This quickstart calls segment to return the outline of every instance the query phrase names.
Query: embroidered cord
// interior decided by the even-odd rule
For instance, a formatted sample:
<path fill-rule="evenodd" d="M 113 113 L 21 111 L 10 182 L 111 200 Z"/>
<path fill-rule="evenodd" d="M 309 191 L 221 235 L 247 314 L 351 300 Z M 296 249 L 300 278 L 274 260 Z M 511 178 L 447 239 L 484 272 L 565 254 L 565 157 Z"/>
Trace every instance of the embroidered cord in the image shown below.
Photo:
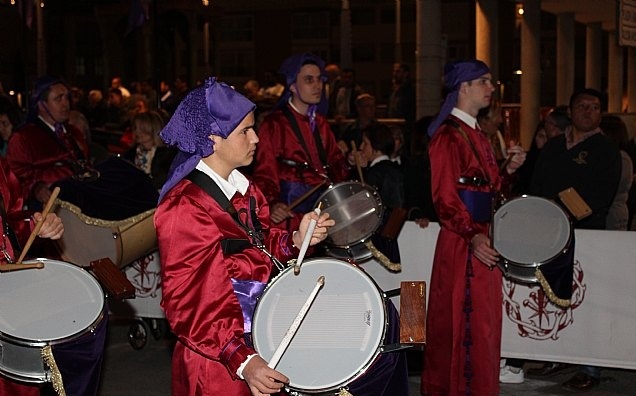
<path fill-rule="evenodd" d="M 471 278 L 474 276 L 471 257 L 472 255 L 472 247 L 469 246 L 466 270 L 466 276 L 464 308 L 465 320 L 465 331 L 463 344 L 465 348 L 465 360 L 464 375 L 466 383 L 466 388 L 465 392 L 466 396 L 470 396 L 471 394 L 472 369 L 471 360 L 471 349 L 472 343 L 471 322 L 472 303 L 471 290 Z"/>

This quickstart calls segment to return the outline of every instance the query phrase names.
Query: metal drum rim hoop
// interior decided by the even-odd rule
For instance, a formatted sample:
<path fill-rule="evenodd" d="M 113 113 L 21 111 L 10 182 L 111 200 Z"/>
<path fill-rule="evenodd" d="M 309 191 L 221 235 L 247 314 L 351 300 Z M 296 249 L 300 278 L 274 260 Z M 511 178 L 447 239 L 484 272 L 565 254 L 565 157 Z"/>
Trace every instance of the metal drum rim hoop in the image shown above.
<path fill-rule="evenodd" d="M 255 350 L 267 361 L 271 358 L 285 332 L 320 275 L 325 275 L 325 283 L 276 369 L 291 378 L 288 389 L 311 394 L 333 391 L 344 387 L 365 373 L 380 355 L 386 334 L 388 319 L 384 296 L 373 279 L 359 267 L 342 260 L 331 258 L 313 258 L 305 261 L 299 276 L 294 275 L 292 267 L 288 267 L 268 284 L 256 307 L 252 324 L 252 337 Z M 341 350 L 346 343 L 349 350 Z"/>

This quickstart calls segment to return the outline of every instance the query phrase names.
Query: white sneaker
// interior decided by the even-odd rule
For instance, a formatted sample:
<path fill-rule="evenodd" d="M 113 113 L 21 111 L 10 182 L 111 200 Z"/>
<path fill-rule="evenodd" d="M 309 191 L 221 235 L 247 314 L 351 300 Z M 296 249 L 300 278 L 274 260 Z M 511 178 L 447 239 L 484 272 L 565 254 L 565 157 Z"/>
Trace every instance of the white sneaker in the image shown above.
<path fill-rule="evenodd" d="M 499 379 L 499 383 L 510 384 L 520 384 L 524 382 L 525 378 L 523 369 L 510 366 L 506 365 L 500 368 Z"/>

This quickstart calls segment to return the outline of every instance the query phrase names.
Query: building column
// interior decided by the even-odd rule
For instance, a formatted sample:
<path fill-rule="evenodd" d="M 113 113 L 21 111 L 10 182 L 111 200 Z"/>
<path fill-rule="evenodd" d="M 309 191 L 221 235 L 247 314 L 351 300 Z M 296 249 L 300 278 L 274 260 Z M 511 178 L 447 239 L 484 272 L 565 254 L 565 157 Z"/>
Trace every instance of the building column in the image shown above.
<path fill-rule="evenodd" d="M 539 121 L 540 107 L 541 68 L 540 59 L 540 0 L 526 0 L 524 3 L 524 13 L 521 25 L 521 67 L 522 71 L 521 80 L 521 97 L 520 120 L 520 129 L 519 134 L 522 146 L 526 149 L 530 148 L 535 128 Z"/>
<path fill-rule="evenodd" d="M 601 23 L 591 23 L 586 26 L 586 39 L 585 58 L 586 62 L 585 77 L 585 87 L 601 90 L 601 63 L 602 55 L 601 51 L 602 34 Z"/>
<path fill-rule="evenodd" d="M 618 45 L 615 31 L 608 33 L 608 90 L 607 94 L 608 98 L 608 105 L 607 112 L 614 113 L 622 112 L 623 86 L 623 48 Z"/>
<path fill-rule="evenodd" d="M 441 0 L 416 0 L 416 37 L 415 60 L 416 68 L 415 73 L 416 95 L 416 119 L 438 113 L 441 106 L 442 80 L 444 56 L 441 25 Z"/>
<path fill-rule="evenodd" d="M 498 0 L 478 0 L 476 3 L 476 10 L 475 14 L 476 20 L 476 58 L 485 62 L 490 68 L 492 74 L 495 81 L 499 79 L 499 69 L 498 46 L 499 41 L 498 4 Z"/>
<path fill-rule="evenodd" d="M 627 64 L 627 107 L 627 111 L 631 113 L 636 113 L 636 47 L 629 47 L 627 50 L 628 61 Z M 632 136 L 636 136 L 636 130 L 633 129 L 636 125 L 628 125 L 628 129 L 632 135 Z"/>
<path fill-rule="evenodd" d="M 575 34 L 574 13 L 562 13 L 557 15 L 557 44 L 556 48 L 557 52 L 556 69 L 557 74 L 556 79 L 557 88 L 556 93 L 556 105 L 567 104 L 570 96 L 574 89 L 574 81 L 575 69 L 574 64 L 575 52 Z"/>

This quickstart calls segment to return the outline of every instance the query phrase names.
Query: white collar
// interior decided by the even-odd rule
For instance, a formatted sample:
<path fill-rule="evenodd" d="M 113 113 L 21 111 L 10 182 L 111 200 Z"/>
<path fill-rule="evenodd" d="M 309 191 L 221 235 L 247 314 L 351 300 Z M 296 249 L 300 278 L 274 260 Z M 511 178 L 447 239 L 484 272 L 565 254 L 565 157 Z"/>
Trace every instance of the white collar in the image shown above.
<path fill-rule="evenodd" d="M 472 128 L 476 129 L 478 128 L 478 124 L 476 118 L 456 107 L 454 107 L 451 112 L 451 114 L 455 116 Z"/>
<path fill-rule="evenodd" d="M 53 131 L 55 131 L 55 126 L 46 121 L 42 116 L 38 115 L 38 118 Z M 64 125 L 62 124 L 65 132 L 66 130 L 66 129 Z"/>
<path fill-rule="evenodd" d="M 386 155 L 383 154 L 373 160 L 369 165 L 370 168 L 379 162 L 380 162 L 384 160 L 390 160 L 390 158 Z"/>
<path fill-rule="evenodd" d="M 227 181 L 219 175 L 202 160 L 200 160 L 196 167 L 196 169 L 206 174 L 218 185 L 229 200 L 230 200 L 237 191 L 243 195 L 245 195 L 249 186 L 249 181 L 242 173 L 235 169 L 230 174 Z"/>

